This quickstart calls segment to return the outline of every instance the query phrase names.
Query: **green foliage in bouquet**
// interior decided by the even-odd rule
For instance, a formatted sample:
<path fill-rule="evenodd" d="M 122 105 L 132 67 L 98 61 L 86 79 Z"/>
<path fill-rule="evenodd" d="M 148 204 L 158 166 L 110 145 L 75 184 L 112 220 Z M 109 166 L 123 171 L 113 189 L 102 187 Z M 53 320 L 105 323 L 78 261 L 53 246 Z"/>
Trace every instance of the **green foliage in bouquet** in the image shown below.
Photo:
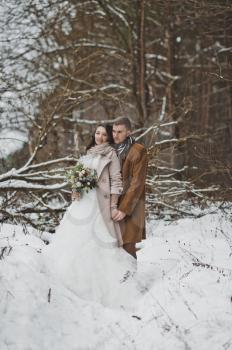
<path fill-rule="evenodd" d="M 86 167 L 80 162 L 78 162 L 75 166 L 68 170 L 65 174 L 67 181 L 71 187 L 73 192 L 74 190 L 82 195 L 85 192 L 87 192 L 97 186 L 97 174 L 96 170 Z"/>

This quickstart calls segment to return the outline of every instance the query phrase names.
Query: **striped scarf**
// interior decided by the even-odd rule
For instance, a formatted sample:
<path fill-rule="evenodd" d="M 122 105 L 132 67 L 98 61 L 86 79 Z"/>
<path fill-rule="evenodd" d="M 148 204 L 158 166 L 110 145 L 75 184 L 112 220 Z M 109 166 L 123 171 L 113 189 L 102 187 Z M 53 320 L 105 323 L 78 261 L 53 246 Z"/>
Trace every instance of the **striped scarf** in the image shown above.
<path fill-rule="evenodd" d="M 123 163 L 128 153 L 131 146 L 135 143 L 135 139 L 133 137 L 129 136 L 121 143 L 119 144 L 114 144 L 114 147 L 117 153 L 120 162 L 121 168 Z"/>

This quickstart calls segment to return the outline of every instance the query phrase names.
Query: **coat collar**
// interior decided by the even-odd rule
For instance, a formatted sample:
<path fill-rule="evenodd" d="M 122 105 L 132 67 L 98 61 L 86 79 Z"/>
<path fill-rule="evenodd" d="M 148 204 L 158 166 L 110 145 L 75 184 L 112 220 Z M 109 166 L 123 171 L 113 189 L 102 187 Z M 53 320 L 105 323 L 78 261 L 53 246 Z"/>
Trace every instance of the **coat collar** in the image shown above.
<path fill-rule="evenodd" d="M 102 155 L 100 156 L 97 168 L 96 171 L 97 169 L 97 174 L 98 178 L 101 176 L 102 172 L 107 165 L 111 162 L 111 159 L 110 154 L 108 154 L 104 156 Z"/>

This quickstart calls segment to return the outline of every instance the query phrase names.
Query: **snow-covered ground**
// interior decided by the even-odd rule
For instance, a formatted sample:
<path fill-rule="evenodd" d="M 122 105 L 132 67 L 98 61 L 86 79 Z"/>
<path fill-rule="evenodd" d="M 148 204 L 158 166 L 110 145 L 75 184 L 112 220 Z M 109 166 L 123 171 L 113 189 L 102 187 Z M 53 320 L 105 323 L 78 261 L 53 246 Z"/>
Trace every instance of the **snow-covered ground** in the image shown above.
<path fill-rule="evenodd" d="M 70 291 L 54 280 L 50 280 L 41 267 L 41 253 L 44 243 L 39 234 L 33 229 L 5 224 L 1 226 L 0 243 L 0 350 L 85 350 L 89 349 L 112 350 L 130 349 L 141 350 L 177 350 L 181 349 L 206 350 L 232 349 L 232 286 L 231 282 L 232 266 L 232 218 L 218 210 L 218 213 L 209 214 L 198 219 L 182 219 L 172 223 L 152 220 L 148 223 L 148 238 L 143 243 L 143 247 L 138 253 L 138 264 L 152 272 L 150 280 L 140 280 L 147 292 L 137 305 L 135 312 L 107 308 L 97 303 L 80 299 Z"/>

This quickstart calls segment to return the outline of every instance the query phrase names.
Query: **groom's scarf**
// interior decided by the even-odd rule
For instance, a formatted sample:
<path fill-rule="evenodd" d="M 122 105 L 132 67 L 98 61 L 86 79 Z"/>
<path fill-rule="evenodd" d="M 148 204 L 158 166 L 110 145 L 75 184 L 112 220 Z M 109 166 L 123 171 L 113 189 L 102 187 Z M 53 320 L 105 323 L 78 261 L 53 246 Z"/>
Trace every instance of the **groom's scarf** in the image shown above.
<path fill-rule="evenodd" d="M 120 163 L 121 166 L 127 155 L 131 146 L 135 143 L 135 139 L 133 137 L 129 136 L 123 142 L 119 144 L 115 144 L 114 146 L 118 156 Z"/>

